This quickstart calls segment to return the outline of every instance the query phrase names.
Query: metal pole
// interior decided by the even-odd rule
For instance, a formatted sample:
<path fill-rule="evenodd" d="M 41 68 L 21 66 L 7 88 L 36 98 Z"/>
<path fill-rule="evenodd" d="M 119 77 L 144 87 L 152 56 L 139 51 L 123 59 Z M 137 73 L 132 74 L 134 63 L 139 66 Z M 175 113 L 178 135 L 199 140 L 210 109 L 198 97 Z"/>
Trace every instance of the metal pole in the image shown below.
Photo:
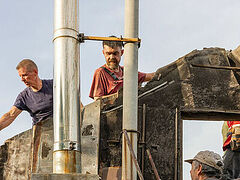
<path fill-rule="evenodd" d="M 176 107 L 175 116 L 175 174 L 174 172 L 175 180 L 179 179 L 178 178 L 178 110 Z"/>
<path fill-rule="evenodd" d="M 53 162 L 53 173 L 80 173 L 80 77 L 79 47 L 78 36 L 78 31 L 79 27 L 78 22 L 78 14 L 79 0 L 55 0 L 54 19 L 54 60 L 54 139 Z"/>
<path fill-rule="evenodd" d="M 145 155 L 145 144 L 146 146 L 145 142 L 145 138 L 146 122 L 146 104 L 143 104 L 143 115 L 142 120 L 143 118 L 142 125 L 142 143 L 144 143 L 142 147 L 142 151 L 141 154 L 142 152 L 141 156 L 142 154 L 141 160 L 142 158 L 142 169 L 141 169 L 144 176 L 144 172 L 145 162 L 144 164 L 145 160 L 144 162 L 145 158 L 144 159 Z"/>
<path fill-rule="evenodd" d="M 136 158 L 136 156 L 132 148 L 131 143 L 126 130 L 123 130 L 123 134 L 125 139 L 128 146 L 129 152 L 130 150 L 131 157 L 137 170 L 138 176 L 139 174 L 139 179 L 142 180 L 144 180 L 143 175 L 141 172 L 138 162 Z"/>
<path fill-rule="evenodd" d="M 155 175 L 156 179 L 157 180 L 161 180 L 159 175 L 157 171 L 157 169 L 153 160 L 149 149 L 146 150 L 146 151 L 148 155 L 150 162 L 151 165 Z"/>
<path fill-rule="evenodd" d="M 130 130 L 137 130 L 137 110 L 138 104 L 137 100 L 138 88 L 138 43 L 126 43 L 124 49 L 125 49 L 124 64 L 124 73 L 123 96 L 123 129 Z M 139 0 L 125 0 L 125 38 L 138 38 L 138 34 L 139 4 Z M 136 169 L 131 158 L 131 155 L 128 148 L 124 137 L 123 136 L 122 157 L 122 179 L 127 180 L 136 180 L 137 176 Z M 128 132 L 128 136 L 130 137 L 131 144 L 133 148 L 135 154 L 137 154 L 137 134 L 133 132 Z"/>

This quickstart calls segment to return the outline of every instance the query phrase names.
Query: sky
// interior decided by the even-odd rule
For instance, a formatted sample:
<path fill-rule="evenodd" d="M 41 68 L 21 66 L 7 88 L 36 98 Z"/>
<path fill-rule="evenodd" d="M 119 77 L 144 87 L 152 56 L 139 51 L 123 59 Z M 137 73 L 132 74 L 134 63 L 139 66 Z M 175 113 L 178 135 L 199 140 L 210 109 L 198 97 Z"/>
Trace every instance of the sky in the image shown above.
<path fill-rule="evenodd" d="M 240 43 L 240 22 L 239 24 L 240 13 L 239 9 L 240 5 L 240 0 L 173 0 L 141 0 L 139 7 L 139 37 L 142 41 L 139 51 L 139 71 L 146 72 L 154 72 L 159 68 L 172 62 L 195 49 L 201 49 L 205 47 L 219 47 L 227 49 L 235 49 Z M 25 87 L 21 81 L 15 69 L 18 62 L 25 58 L 33 59 L 38 64 L 40 78 L 45 79 L 49 79 L 53 78 L 53 24 L 54 0 L 0 0 L 0 69 L 0 116 L 9 111 L 17 96 Z M 79 27 L 80 31 L 89 36 L 103 36 L 115 35 L 119 37 L 124 34 L 124 0 L 79 0 Z M 214 122 L 184 121 L 184 159 L 193 157 L 198 151 L 208 149 L 223 154 L 221 148 L 222 144 L 221 129 L 222 122 Z M 81 96 L 81 100 L 84 105 L 88 104 L 93 101 L 88 97 L 94 70 L 106 63 L 102 54 L 101 42 L 90 42 L 88 41 L 80 45 Z M 0 132 L 0 144 L 2 144 L 5 140 L 30 128 L 32 124 L 31 119 L 28 113 L 23 112 L 10 126 Z M 184 163 L 184 179 L 190 179 L 189 172 L 190 168 L 189 164 Z M 124 65 L 124 57 L 120 65 Z"/>

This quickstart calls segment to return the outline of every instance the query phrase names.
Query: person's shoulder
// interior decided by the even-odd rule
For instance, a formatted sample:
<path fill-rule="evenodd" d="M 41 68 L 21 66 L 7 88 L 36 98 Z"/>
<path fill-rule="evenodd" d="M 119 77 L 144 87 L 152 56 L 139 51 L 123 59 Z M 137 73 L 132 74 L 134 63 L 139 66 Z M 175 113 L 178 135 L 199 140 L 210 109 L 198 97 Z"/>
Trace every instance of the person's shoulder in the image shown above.
<path fill-rule="evenodd" d="M 42 82 L 44 84 L 50 85 L 53 86 L 53 79 L 43 79 Z"/>
<path fill-rule="evenodd" d="M 44 79 L 41 81 L 48 83 L 53 83 L 53 79 Z"/>
<path fill-rule="evenodd" d="M 103 73 L 105 70 L 103 69 L 107 67 L 104 65 L 95 70 L 95 74 Z"/>
<path fill-rule="evenodd" d="M 22 97 L 26 96 L 31 92 L 30 87 L 26 87 L 25 89 L 21 91 L 21 92 L 17 95 Z"/>

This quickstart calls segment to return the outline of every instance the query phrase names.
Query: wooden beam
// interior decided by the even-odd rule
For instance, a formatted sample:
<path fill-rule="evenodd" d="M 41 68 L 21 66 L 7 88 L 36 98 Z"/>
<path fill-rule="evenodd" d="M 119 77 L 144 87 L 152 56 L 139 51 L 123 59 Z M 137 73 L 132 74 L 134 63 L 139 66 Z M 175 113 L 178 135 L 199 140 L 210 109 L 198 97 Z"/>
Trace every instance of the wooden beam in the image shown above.
<path fill-rule="evenodd" d="M 227 111 L 215 110 L 197 109 L 183 109 L 185 110 L 181 110 L 181 119 L 184 120 L 195 120 L 212 121 L 239 121 L 240 119 L 240 111 Z"/>

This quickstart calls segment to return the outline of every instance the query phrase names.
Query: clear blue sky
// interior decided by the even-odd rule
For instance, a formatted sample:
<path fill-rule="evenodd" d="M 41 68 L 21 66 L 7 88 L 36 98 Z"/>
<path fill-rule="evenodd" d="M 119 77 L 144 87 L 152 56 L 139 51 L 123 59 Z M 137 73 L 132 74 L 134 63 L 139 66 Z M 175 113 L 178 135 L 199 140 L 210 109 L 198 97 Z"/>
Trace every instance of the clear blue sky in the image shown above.
<path fill-rule="evenodd" d="M 152 72 L 186 54 L 195 49 L 201 49 L 205 47 L 221 47 L 227 49 L 233 49 L 240 45 L 240 25 L 239 21 L 240 15 L 240 0 L 234 0 L 163 0 L 161 1 L 151 0 L 140 1 L 140 17 L 139 36 L 142 40 L 141 48 L 139 50 L 139 70 L 145 72 Z M 38 1 L 32 0 L 0 0 L 0 48 L 1 56 L 0 65 L 1 69 L 0 74 L 1 81 L 0 96 L 0 117 L 9 110 L 19 92 L 25 88 L 24 84 L 21 82 L 15 69 L 17 63 L 24 58 L 29 58 L 35 60 L 39 67 L 40 77 L 44 79 L 49 79 L 53 77 L 53 12 L 54 8 L 53 1 L 45 0 Z M 116 35 L 117 36 L 124 35 L 124 0 L 80 0 L 79 6 L 80 14 L 80 32 L 84 32 L 85 35 L 102 36 Z M 81 96 L 83 104 L 86 105 L 92 101 L 88 96 L 93 74 L 95 69 L 104 64 L 104 58 L 101 51 L 101 42 L 86 42 L 80 46 L 81 76 Z M 192 157 L 205 146 L 201 146 L 211 132 L 210 125 L 202 125 L 203 123 L 195 122 L 197 123 L 186 122 L 185 128 L 184 157 Z M 26 113 L 22 113 L 9 127 L 0 132 L 0 145 L 5 140 L 31 127 L 31 117 Z M 213 128 L 216 129 L 214 138 L 208 145 L 207 143 L 206 148 L 221 152 L 221 137 L 220 133 L 221 123 L 213 123 Z M 190 165 L 185 165 L 185 179 L 190 179 L 189 175 Z M 196 134 L 195 128 L 200 131 Z M 198 138 L 200 143 L 195 143 Z"/>

